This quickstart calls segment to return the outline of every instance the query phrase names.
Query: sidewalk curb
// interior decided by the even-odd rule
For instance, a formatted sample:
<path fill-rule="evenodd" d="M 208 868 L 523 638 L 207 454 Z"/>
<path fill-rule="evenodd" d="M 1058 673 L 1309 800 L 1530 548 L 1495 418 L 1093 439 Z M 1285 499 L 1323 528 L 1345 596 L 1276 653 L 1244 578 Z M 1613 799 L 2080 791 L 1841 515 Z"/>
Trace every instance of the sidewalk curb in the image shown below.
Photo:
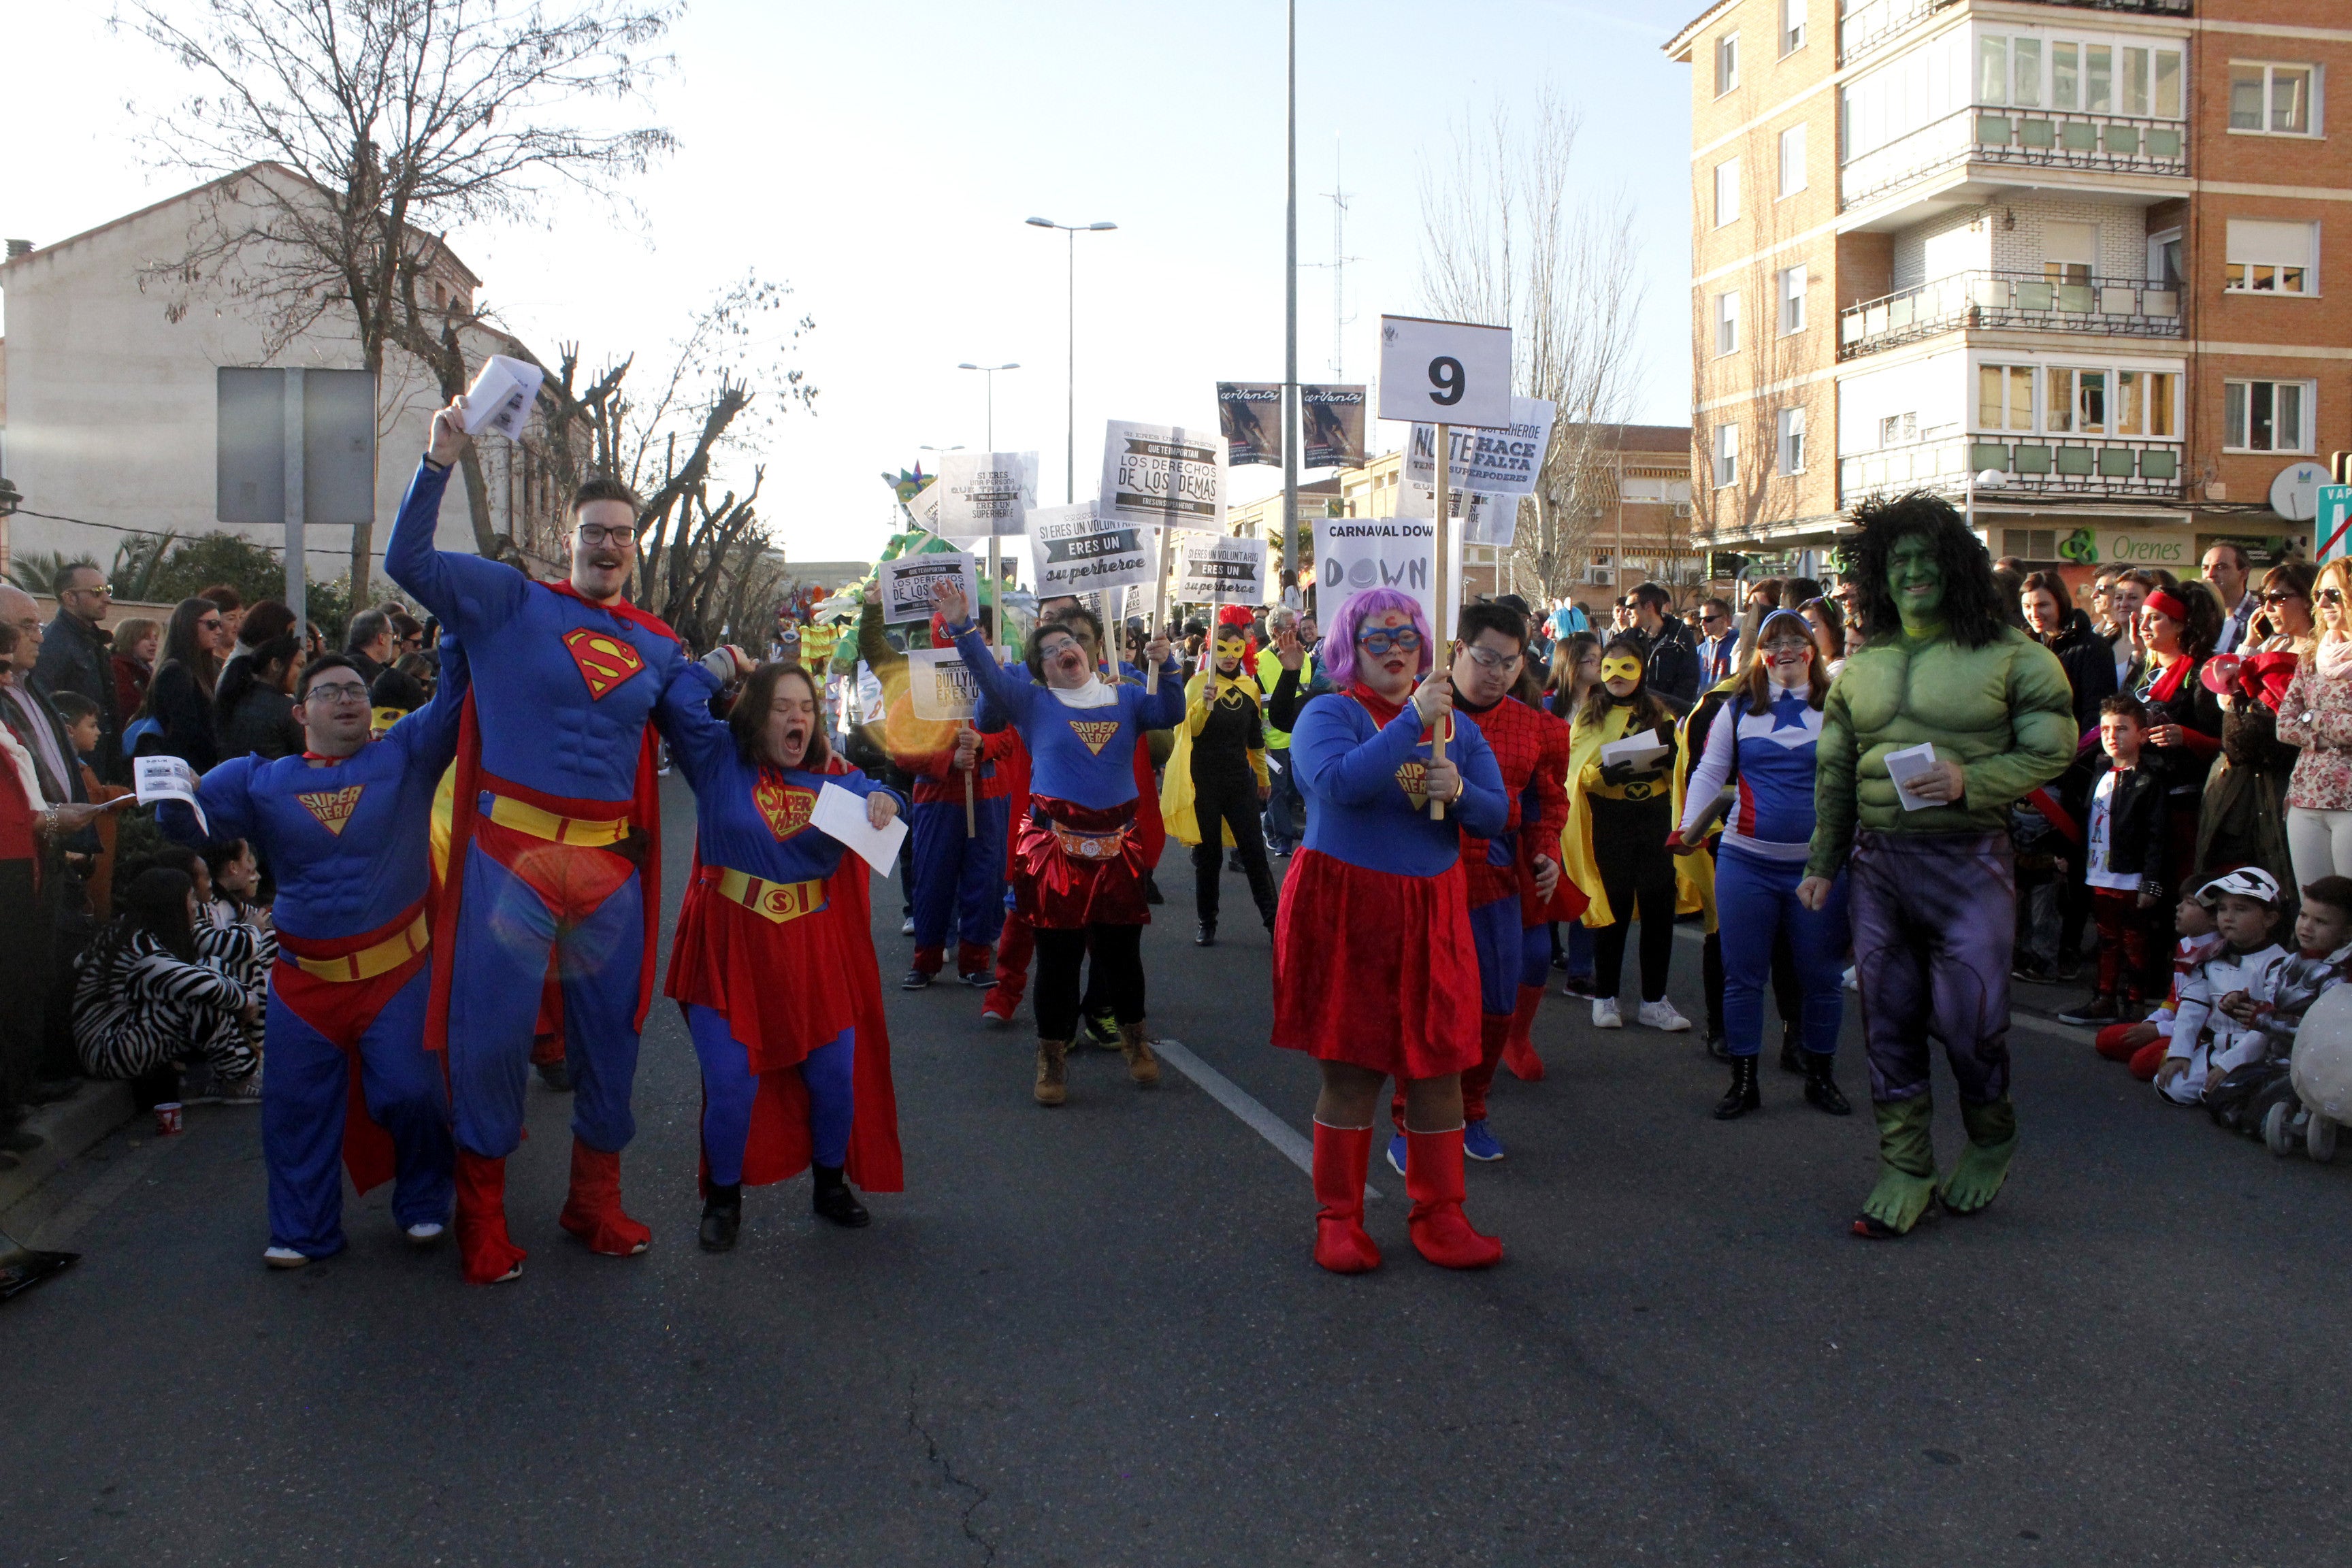
<path fill-rule="evenodd" d="M 90 1080 L 70 1099 L 37 1109 L 22 1125 L 23 1131 L 39 1135 L 44 1141 L 39 1148 L 24 1153 L 17 1168 L 0 1172 L 0 1213 L 5 1213 L 36 1190 L 70 1161 L 92 1148 L 136 1113 L 128 1082 Z"/>

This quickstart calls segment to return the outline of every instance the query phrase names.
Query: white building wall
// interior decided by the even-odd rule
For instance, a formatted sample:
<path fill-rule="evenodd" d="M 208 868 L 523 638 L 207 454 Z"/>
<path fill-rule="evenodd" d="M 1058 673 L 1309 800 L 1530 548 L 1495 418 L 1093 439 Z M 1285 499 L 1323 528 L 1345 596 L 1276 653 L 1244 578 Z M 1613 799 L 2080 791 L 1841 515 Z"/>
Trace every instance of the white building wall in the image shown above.
<path fill-rule="evenodd" d="M 1838 453 L 1847 456 L 1939 438 L 1956 433 L 1965 414 L 1968 355 L 1957 347 L 1933 356 L 1840 376 L 1838 383 Z"/>
<path fill-rule="evenodd" d="M 2096 276 L 2108 279 L 2141 279 L 2147 271 L 2147 209 L 2135 205 L 2075 198 L 2039 196 L 2032 199 L 2004 203 L 1990 209 L 1993 266 L 2002 270 L 2040 274 L 2045 258 L 2044 225 L 2059 223 L 2092 225 L 2097 229 Z"/>

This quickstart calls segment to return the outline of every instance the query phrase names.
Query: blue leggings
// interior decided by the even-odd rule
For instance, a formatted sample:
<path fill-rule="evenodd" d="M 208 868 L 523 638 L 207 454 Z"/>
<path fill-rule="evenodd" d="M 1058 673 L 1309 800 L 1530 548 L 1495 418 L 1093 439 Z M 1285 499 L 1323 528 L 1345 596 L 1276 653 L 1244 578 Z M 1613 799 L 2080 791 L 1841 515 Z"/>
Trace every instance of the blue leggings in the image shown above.
<path fill-rule="evenodd" d="M 687 1009 L 691 1037 L 701 1066 L 705 1095 L 701 1138 L 713 1184 L 739 1184 L 758 1080 L 749 1070 L 747 1049 L 731 1037 L 724 1016 L 706 1006 L 690 1004 Z M 808 1093 L 814 1163 L 835 1169 L 845 1165 L 854 1114 L 855 1030 L 847 1029 L 829 1043 L 810 1052 L 798 1068 Z"/>
<path fill-rule="evenodd" d="M 1850 944 L 1846 879 L 1840 877 L 1823 910 L 1807 910 L 1794 893 L 1804 874 L 1803 862 L 1772 862 L 1727 847 L 1717 856 L 1716 894 L 1724 973 L 1723 1015 L 1727 1047 L 1733 1056 L 1756 1056 L 1761 1048 L 1764 994 L 1769 985 L 1775 934 L 1785 928 L 1790 938 L 1802 1003 L 1801 1040 L 1806 1050 L 1824 1056 L 1835 1052 L 1843 1018 L 1842 976 Z"/>

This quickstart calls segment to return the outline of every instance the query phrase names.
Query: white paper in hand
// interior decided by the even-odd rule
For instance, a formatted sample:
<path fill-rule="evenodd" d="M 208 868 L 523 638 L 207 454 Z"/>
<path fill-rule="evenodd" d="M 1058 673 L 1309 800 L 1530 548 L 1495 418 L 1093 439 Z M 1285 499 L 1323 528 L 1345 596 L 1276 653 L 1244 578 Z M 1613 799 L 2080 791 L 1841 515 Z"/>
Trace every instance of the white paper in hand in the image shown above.
<path fill-rule="evenodd" d="M 868 820 L 866 799 L 830 781 L 822 787 L 810 818 L 811 824 L 862 857 L 877 871 L 887 876 L 897 867 L 899 847 L 908 830 L 903 817 L 894 817 L 887 828 L 876 829 Z"/>
<path fill-rule="evenodd" d="M 1606 743 L 1601 749 L 1600 755 L 1604 765 L 1625 763 L 1638 768 L 1649 766 L 1665 755 L 1670 749 L 1651 731 L 1644 731 L 1640 734 Z"/>
<path fill-rule="evenodd" d="M 467 435 L 478 435 L 485 428 L 492 428 L 514 441 L 521 438 L 530 408 L 545 376 L 542 367 L 504 355 L 491 355 L 486 361 L 467 394 L 463 425 Z"/>
<path fill-rule="evenodd" d="M 178 800 L 194 811 L 199 828 L 209 836 L 209 826 L 197 796 L 198 778 L 189 763 L 172 755 L 141 757 L 134 760 L 135 798 L 142 805 Z"/>
<path fill-rule="evenodd" d="M 1887 753 L 1885 760 L 1888 773 L 1895 786 L 1900 803 L 1906 811 L 1915 811 L 1948 804 L 1927 799 L 1913 793 L 1909 785 L 1936 770 L 1937 765 L 1933 743 L 1923 743 Z"/>

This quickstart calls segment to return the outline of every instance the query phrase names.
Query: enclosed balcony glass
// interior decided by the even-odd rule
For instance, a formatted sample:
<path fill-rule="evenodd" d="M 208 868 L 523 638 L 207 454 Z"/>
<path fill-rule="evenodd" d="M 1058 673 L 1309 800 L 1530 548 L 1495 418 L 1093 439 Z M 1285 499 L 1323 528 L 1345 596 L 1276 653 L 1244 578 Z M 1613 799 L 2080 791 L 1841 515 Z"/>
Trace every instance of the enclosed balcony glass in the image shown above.
<path fill-rule="evenodd" d="M 1918 24 L 1956 4 L 1958 0 L 1846 0 L 1842 8 L 1839 41 L 1839 65 L 1849 65 L 1901 41 Z M 2189 16 L 2193 10 L 2192 0 L 2042 0 L 2053 7 L 2164 16 Z"/>
<path fill-rule="evenodd" d="M 1923 442 L 1840 458 L 1841 503 L 1846 504 L 1915 489 L 1930 489 L 1957 495 L 1966 489 L 1969 474 L 1994 470 L 2005 476 L 2000 496 L 2174 500 L 2180 495 L 2181 452 L 2178 446 L 2130 441 L 2044 436 L 2012 442 L 1977 437 Z"/>
<path fill-rule="evenodd" d="M 1840 357 L 1851 358 L 1952 331 L 1975 328 L 2031 329 L 2117 336 L 2179 337 L 2181 331 L 2179 290 L 2141 280 L 2100 279 L 2059 281 L 2042 274 L 1988 270 L 1958 274 L 1850 307 L 1840 312 Z"/>
<path fill-rule="evenodd" d="M 1969 163 L 2142 174 L 2187 175 L 2188 163 L 2184 126 L 2180 121 L 2042 109 L 1971 107 L 1948 115 L 1846 163 L 1841 175 L 1841 198 L 1848 207 L 1927 175 Z"/>

